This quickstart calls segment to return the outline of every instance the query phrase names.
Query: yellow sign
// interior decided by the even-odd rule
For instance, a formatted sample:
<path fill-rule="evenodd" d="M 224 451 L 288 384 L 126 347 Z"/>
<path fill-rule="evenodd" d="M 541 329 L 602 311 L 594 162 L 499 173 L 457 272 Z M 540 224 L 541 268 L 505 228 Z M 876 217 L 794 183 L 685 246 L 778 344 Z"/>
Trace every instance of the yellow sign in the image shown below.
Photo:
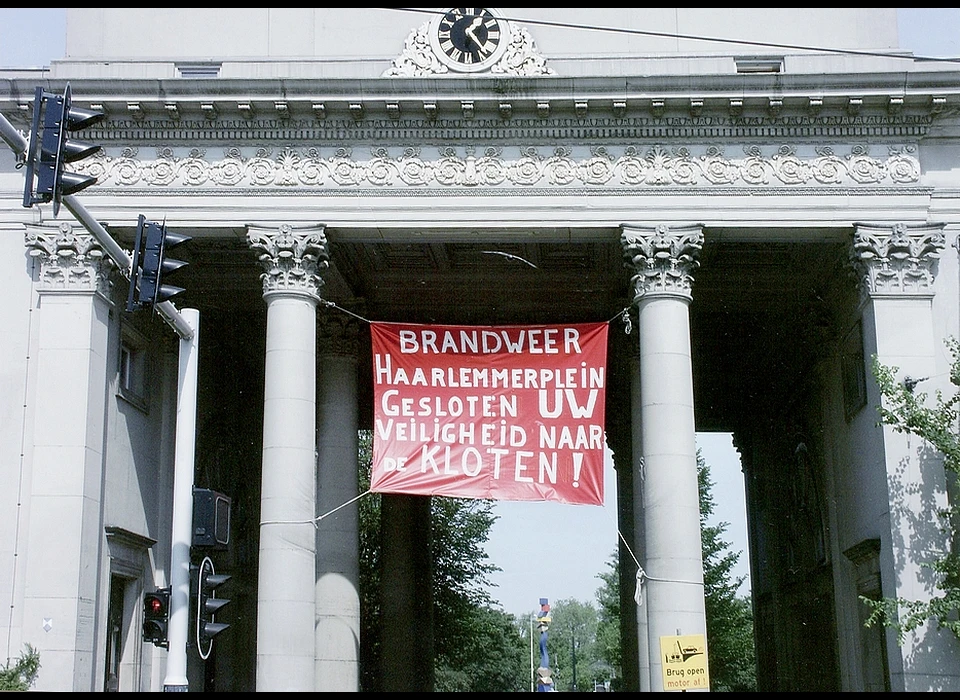
<path fill-rule="evenodd" d="M 705 638 L 702 634 L 677 636 L 660 636 L 660 646 L 663 676 L 663 691 L 682 691 L 694 689 L 709 689 L 709 677 Z"/>

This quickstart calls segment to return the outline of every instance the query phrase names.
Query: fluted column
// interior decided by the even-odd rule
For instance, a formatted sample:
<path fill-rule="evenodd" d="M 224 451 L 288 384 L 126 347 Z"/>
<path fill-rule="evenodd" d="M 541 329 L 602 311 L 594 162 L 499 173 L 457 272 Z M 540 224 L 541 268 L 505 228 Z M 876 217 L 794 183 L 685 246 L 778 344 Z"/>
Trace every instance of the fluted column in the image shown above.
<path fill-rule="evenodd" d="M 638 514 L 636 540 L 644 545 L 640 561 L 645 570 L 644 599 L 648 635 L 650 691 L 663 691 L 661 636 L 706 634 L 695 432 L 689 312 L 693 276 L 703 239 L 700 226 L 648 228 L 624 225 L 620 240 L 628 267 L 634 272 L 632 281 L 639 322 L 642 459 L 642 473 L 634 475 L 637 488 L 641 490 L 642 514 Z"/>
<path fill-rule="evenodd" d="M 359 692 L 360 603 L 359 598 L 359 544 L 358 421 L 357 371 L 358 367 L 358 328 L 355 320 L 336 310 L 322 316 L 319 353 L 318 402 L 318 515 L 324 516 L 317 529 L 316 616 L 316 690 L 326 692 Z"/>
<path fill-rule="evenodd" d="M 248 227 L 248 244 L 260 252 L 264 298 L 267 308 L 258 595 L 257 658 L 257 691 L 313 691 L 315 675 L 315 621 L 316 413 L 316 310 L 323 281 L 320 274 L 328 265 L 327 243 L 322 227 L 294 228 L 284 224 L 276 228 Z"/>
<path fill-rule="evenodd" d="M 874 355 L 881 364 L 899 369 L 899 380 L 915 379 L 917 393 L 951 395 L 943 333 L 934 323 L 934 282 L 945 246 L 943 225 L 907 225 L 879 226 L 856 224 L 850 256 L 860 282 L 863 326 L 863 351 L 867 366 Z M 876 503 L 872 516 L 878 524 L 880 539 L 880 574 L 883 596 L 923 601 L 936 593 L 930 569 L 923 564 L 950 546 L 941 530 L 920 514 L 948 506 L 944 468 L 915 437 L 897 432 L 889 425 L 876 426 L 876 411 L 864 409 L 856 418 L 855 430 L 881 432 L 878 449 L 865 451 L 856 458 L 864 462 L 855 486 L 864 492 L 887 496 Z M 946 632 L 929 625 L 907 635 L 900 645 L 888 634 L 888 659 L 892 691 L 908 692 L 930 687 L 930 678 L 939 673 L 943 666 L 959 663 L 955 640 Z M 875 382 L 867 369 L 865 406 L 874 407 L 882 402 Z"/>
<path fill-rule="evenodd" d="M 93 236 L 65 222 L 55 226 L 28 226 L 25 242 L 31 256 L 40 261 L 36 288 L 40 299 L 35 313 L 35 380 L 31 398 L 33 442 L 25 484 L 29 495 L 24 501 L 27 518 L 23 533 L 27 544 L 21 564 L 26 567 L 23 611 L 18 611 L 24 625 L 22 636 L 38 649 L 42 663 L 35 689 L 40 691 L 87 692 L 100 688 L 103 679 L 95 674 L 98 645 L 94 604 L 102 588 L 97 565 L 103 536 L 101 514 L 104 473 L 108 373 L 110 312 L 109 289 L 110 262 Z M 15 482 L 2 485 L 16 490 Z"/>

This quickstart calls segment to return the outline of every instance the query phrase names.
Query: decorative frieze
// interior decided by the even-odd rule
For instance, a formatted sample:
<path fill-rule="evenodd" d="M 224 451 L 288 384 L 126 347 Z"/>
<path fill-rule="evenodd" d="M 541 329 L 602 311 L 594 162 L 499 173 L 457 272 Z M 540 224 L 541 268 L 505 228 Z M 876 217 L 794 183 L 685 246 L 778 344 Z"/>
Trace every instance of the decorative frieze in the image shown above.
<path fill-rule="evenodd" d="M 25 242 L 31 256 L 38 258 L 41 264 L 38 291 L 45 293 L 98 293 L 109 299 L 110 287 L 110 274 L 113 264 L 93 235 L 76 229 L 69 222 L 61 222 L 55 226 L 26 225 Z"/>
<path fill-rule="evenodd" d="M 285 224 L 274 228 L 252 226 L 248 227 L 247 239 L 250 246 L 260 252 L 259 259 L 264 271 L 261 275 L 264 295 L 274 292 L 299 292 L 319 299 L 323 284 L 322 271 L 329 267 L 329 249 L 323 227 L 313 227 L 297 229 Z"/>
<path fill-rule="evenodd" d="M 866 146 L 810 148 L 802 151 L 792 146 L 769 147 L 751 146 L 743 148 L 742 155 L 727 154 L 722 146 L 672 147 L 656 144 L 646 146 L 586 147 L 575 153 L 570 147 L 543 148 L 489 146 L 485 148 L 438 146 L 435 157 L 416 147 L 372 147 L 369 158 L 359 157 L 351 148 L 288 147 L 245 149 L 237 147 L 226 148 L 222 158 L 210 157 L 202 148 L 180 153 L 170 148 L 158 149 L 156 158 L 143 158 L 136 149 L 125 149 L 118 157 L 102 156 L 83 160 L 76 168 L 97 178 L 99 186 L 138 187 L 311 188 L 472 187 L 568 187 L 615 186 L 633 188 L 690 187 L 764 187 L 909 185 L 920 182 L 920 165 L 913 146 L 889 147 L 884 155 L 874 155 Z"/>
<path fill-rule="evenodd" d="M 929 296 L 933 294 L 933 287 L 941 250 L 945 247 L 944 224 L 911 226 L 903 224 L 886 227 L 856 224 L 851 252 L 851 262 L 857 274 L 862 294 L 867 296 L 888 295 L 911 295 Z"/>
<path fill-rule="evenodd" d="M 634 291 L 634 303 L 649 295 L 669 295 L 680 296 L 688 300 L 692 299 L 693 273 L 699 265 L 698 257 L 704 241 L 701 226 L 671 227 L 660 225 L 654 228 L 637 227 L 625 225 L 621 234 L 621 242 L 626 267 L 634 273 L 631 281 Z"/>

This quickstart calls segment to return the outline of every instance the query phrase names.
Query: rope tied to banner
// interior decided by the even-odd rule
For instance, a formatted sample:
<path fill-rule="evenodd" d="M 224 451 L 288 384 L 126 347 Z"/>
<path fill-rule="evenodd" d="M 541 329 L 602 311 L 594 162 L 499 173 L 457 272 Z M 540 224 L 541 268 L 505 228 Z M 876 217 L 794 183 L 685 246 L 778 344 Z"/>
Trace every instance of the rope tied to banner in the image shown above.
<path fill-rule="evenodd" d="M 629 313 L 631 307 L 628 305 L 606 322 L 611 323 L 619 318 L 624 326 L 624 331 L 626 335 L 632 334 L 632 320 Z M 320 297 L 320 304 L 328 308 L 335 309 L 353 317 L 365 323 L 370 324 L 374 322 L 351 311 L 340 306 L 334 302 Z"/>
<path fill-rule="evenodd" d="M 621 532 L 618 529 L 618 535 L 634 562 L 637 568 L 636 577 L 636 585 L 634 593 L 634 600 L 637 605 L 642 605 L 642 585 L 646 580 L 669 583 L 678 583 L 701 586 L 702 588 L 705 584 L 701 581 L 688 581 L 676 579 L 665 579 L 652 577 L 648 576 L 641 565 Z"/>
<path fill-rule="evenodd" d="M 279 520 L 265 521 L 261 521 L 259 525 L 284 525 L 307 524 L 313 524 L 317 530 L 320 521 L 341 509 L 359 500 L 373 491 L 368 490 L 351 499 L 323 514 L 308 520 L 297 520 L 285 521 Z"/>

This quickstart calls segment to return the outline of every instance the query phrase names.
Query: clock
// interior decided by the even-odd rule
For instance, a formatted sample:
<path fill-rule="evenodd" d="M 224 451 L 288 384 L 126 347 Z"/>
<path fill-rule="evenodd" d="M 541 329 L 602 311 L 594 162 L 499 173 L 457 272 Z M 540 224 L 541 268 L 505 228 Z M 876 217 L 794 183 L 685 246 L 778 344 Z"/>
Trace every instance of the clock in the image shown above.
<path fill-rule="evenodd" d="M 497 63 L 505 51 L 509 42 L 510 30 L 507 21 L 495 10 L 488 8 L 467 8 L 450 8 L 434 19 L 430 25 L 430 39 L 432 47 L 438 58 L 452 70 L 463 72 L 477 72 L 485 70 Z"/>

